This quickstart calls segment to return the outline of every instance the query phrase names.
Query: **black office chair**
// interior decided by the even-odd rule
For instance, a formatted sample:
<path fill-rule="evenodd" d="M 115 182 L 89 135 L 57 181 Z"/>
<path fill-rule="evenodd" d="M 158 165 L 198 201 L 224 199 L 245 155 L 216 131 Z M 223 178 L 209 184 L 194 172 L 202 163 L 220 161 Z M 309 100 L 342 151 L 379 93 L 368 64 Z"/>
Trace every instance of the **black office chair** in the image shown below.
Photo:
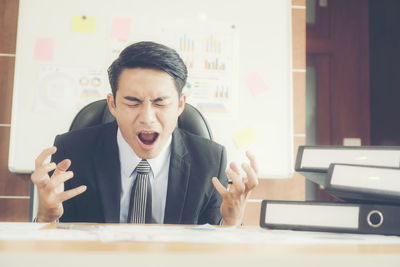
<path fill-rule="evenodd" d="M 115 119 L 110 112 L 105 98 L 91 103 L 82 108 L 75 117 L 70 126 L 69 131 L 75 130 L 113 121 Z M 213 140 L 211 130 L 202 114 L 193 106 L 187 103 L 186 102 L 184 112 L 179 116 L 178 121 L 178 127 L 186 130 L 189 132 L 211 140 Z"/>

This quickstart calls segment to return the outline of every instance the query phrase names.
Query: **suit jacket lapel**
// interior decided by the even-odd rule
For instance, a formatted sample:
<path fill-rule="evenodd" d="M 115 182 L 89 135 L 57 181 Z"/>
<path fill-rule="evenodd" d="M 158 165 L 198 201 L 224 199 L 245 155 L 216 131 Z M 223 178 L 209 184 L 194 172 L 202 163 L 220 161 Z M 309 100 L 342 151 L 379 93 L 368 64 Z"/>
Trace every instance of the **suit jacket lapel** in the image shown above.
<path fill-rule="evenodd" d="M 100 196 L 103 205 L 104 213 L 104 218 L 106 223 L 118 223 L 120 219 L 120 202 L 121 182 L 120 163 L 117 142 L 117 126 L 116 121 L 108 125 L 104 128 L 103 133 L 99 138 L 94 156 L 94 166 L 97 179 Z"/>
<path fill-rule="evenodd" d="M 188 152 L 186 146 L 178 129 L 176 129 L 173 133 L 171 148 L 171 154 L 168 181 L 167 195 L 164 219 L 164 224 L 177 224 L 181 223 L 182 218 L 182 214 L 186 196 L 189 179 L 190 169 L 190 160 L 185 157 Z"/>

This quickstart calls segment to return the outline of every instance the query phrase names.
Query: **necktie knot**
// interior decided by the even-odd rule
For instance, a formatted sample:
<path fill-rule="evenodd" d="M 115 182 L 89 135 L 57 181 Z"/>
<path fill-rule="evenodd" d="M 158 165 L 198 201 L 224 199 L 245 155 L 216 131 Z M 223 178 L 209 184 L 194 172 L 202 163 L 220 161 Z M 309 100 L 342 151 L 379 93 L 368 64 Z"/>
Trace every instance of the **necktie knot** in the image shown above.
<path fill-rule="evenodd" d="M 137 166 L 137 172 L 141 174 L 145 174 L 149 173 L 150 169 L 150 166 L 147 160 L 146 159 L 142 159 Z"/>

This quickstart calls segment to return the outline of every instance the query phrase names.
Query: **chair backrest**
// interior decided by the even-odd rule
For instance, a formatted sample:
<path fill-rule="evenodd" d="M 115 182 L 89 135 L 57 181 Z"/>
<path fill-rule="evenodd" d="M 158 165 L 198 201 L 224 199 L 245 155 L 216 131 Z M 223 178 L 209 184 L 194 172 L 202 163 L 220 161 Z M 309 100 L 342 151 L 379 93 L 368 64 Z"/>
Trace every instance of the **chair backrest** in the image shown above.
<path fill-rule="evenodd" d="M 69 131 L 93 126 L 113 121 L 115 119 L 110 112 L 105 98 L 91 103 L 82 108 L 75 117 L 70 126 Z M 186 102 L 184 112 L 179 116 L 178 121 L 178 127 L 188 131 L 189 132 L 211 140 L 213 139 L 212 135 L 211 130 L 202 114 L 193 106 L 187 103 Z"/>

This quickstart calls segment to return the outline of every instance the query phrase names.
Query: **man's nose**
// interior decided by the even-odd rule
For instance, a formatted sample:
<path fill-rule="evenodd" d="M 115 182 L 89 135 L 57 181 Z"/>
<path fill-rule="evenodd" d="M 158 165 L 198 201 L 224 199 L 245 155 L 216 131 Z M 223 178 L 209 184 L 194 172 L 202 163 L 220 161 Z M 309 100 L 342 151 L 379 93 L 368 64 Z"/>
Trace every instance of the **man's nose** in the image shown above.
<path fill-rule="evenodd" d="M 153 123 L 156 119 L 155 113 L 155 109 L 152 107 L 151 103 L 147 103 L 143 105 L 140 113 L 140 122 L 144 124 L 149 124 Z"/>

